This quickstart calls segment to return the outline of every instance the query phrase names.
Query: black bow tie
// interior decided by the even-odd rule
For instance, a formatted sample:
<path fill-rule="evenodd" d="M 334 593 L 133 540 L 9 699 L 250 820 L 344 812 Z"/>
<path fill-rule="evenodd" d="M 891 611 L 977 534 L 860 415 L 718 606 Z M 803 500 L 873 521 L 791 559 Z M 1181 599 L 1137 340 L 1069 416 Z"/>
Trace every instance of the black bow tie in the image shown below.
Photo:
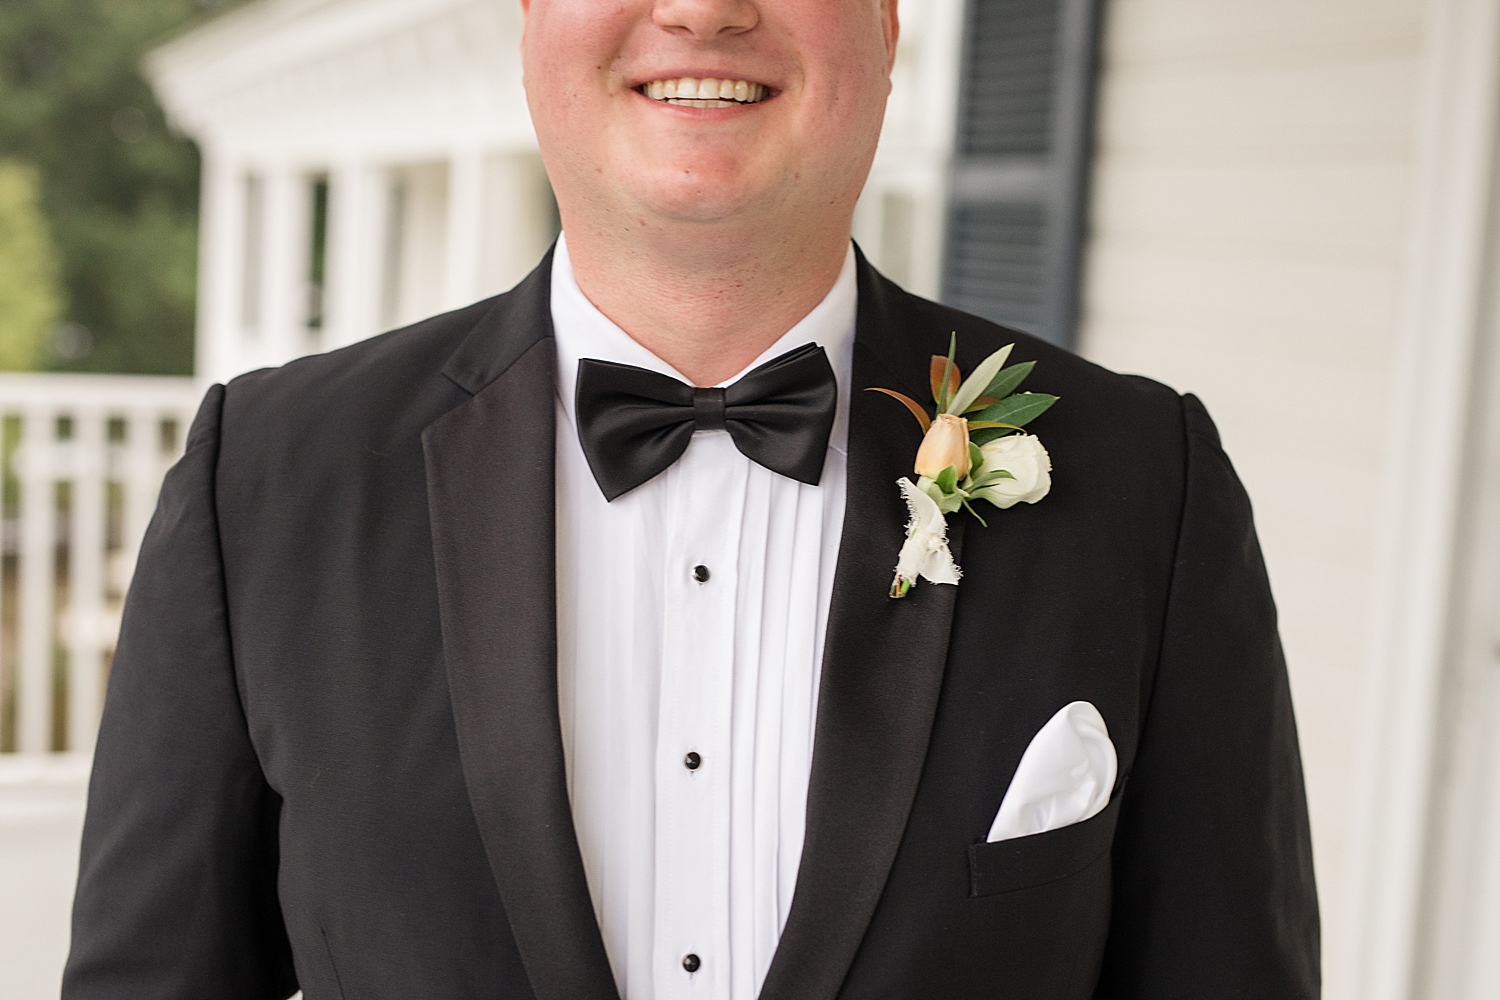
<path fill-rule="evenodd" d="M 610 501 L 646 482 L 673 464 L 684 453 L 695 430 L 726 429 L 737 448 L 753 461 L 784 476 L 815 486 L 819 481 L 836 410 L 837 392 L 834 374 L 822 347 L 809 343 L 759 366 L 726 388 L 699 388 L 642 368 L 592 359 L 580 360 L 576 388 L 576 413 L 580 440 L 586 459 L 606 499 Z"/>

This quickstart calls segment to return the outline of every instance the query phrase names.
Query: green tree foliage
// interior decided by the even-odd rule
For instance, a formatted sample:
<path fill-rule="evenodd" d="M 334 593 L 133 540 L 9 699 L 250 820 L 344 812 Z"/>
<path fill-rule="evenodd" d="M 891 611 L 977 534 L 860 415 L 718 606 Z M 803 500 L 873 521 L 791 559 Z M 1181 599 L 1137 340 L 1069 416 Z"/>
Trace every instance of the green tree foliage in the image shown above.
<path fill-rule="evenodd" d="M 49 337 L 62 312 L 57 265 L 47 225 L 40 207 L 38 175 L 33 168 L 0 159 L 0 370 L 31 370 L 41 367 Z"/>
<path fill-rule="evenodd" d="M 146 50 L 202 12 L 197 0 L 0 0 L 0 157 L 33 164 L 41 176 L 41 198 L 61 272 L 64 321 L 48 339 L 41 366 L 51 369 L 176 374 L 192 372 L 199 165 L 194 144 L 171 133 L 138 66 Z"/>

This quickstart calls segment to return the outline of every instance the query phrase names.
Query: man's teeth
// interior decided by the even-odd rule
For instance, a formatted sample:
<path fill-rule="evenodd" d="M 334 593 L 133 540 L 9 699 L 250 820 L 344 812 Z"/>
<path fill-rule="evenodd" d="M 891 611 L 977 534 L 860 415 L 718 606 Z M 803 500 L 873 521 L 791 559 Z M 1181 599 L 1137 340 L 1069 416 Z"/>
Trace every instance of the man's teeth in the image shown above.
<path fill-rule="evenodd" d="M 729 107 L 763 101 L 769 94 L 769 89 L 764 85 L 741 80 L 684 77 L 675 79 L 653 81 L 641 87 L 641 91 L 651 99 L 677 105 L 699 107 Z"/>

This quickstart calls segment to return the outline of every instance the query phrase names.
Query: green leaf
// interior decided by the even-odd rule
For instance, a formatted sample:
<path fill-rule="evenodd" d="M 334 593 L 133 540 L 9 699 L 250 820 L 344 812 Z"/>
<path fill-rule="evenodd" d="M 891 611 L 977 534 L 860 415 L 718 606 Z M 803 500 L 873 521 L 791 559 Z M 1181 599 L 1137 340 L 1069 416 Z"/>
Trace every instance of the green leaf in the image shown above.
<path fill-rule="evenodd" d="M 950 335 L 950 346 L 940 386 L 940 396 L 936 402 L 938 413 L 946 413 L 950 382 L 953 369 L 956 350 L 956 330 Z"/>
<path fill-rule="evenodd" d="M 967 493 L 957 488 L 946 490 L 936 481 L 927 477 L 919 477 L 917 484 L 918 488 L 926 495 L 933 500 L 943 514 L 951 513 L 959 509 L 967 497 Z"/>
<path fill-rule="evenodd" d="M 974 492 L 975 487 L 988 486 L 993 483 L 998 483 L 1002 480 L 1015 480 L 1009 469 L 991 469 L 983 475 L 977 475 L 968 487 L 969 492 Z"/>
<path fill-rule="evenodd" d="M 971 441 L 968 446 L 971 465 L 970 472 L 970 478 L 979 472 L 983 465 L 983 454 L 979 447 Z"/>
<path fill-rule="evenodd" d="M 981 446 L 1001 437 L 1014 432 L 1003 427 L 974 429 L 971 423 L 970 434 L 970 443 Z"/>
<path fill-rule="evenodd" d="M 966 500 L 963 505 L 964 509 L 968 510 L 980 523 L 984 527 L 988 527 L 987 523 L 982 516 L 981 517 L 971 504 Z"/>
<path fill-rule="evenodd" d="M 967 485 L 966 492 L 972 495 L 1005 479 L 1015 479 L 1014 475 L 1007 470 L 997 469 L 984 474 L 981 478 L 975 480 Z"/>
<path fill-rule="evenodd" d="M 946 408 L 941 412 L 959 415 L 969 408 L 972 404 L 987 388 L 1000 371 L 1015 345 L 1011 344 L 1004 347 L 988 356 L 963 383 Z"/>
<path fill-rule="evenodd" d="M 1031 361 L 1011 366 L 1000 371 L 991 382 L 986 390 L 985 395 L 1001 400 L 1014 392 L 1035 367 L 1035 362 Z"/>
<path fill-rule="evenodd" d="M 1004 423 L 1019 427 L 1023 426 L 1043 413 L 1057 401 L 1058 397 L 1049 394 L 1028 392 L 1015 394 L 977 414 L 976 420 L 980 421 Z"/>
<path fill-rule="evenodd" d="M 935 482 L 945 495 L 953 493 L 956 489 L 957 485 L 957 477 L 956 468 L 950 465 L 946 468 L 935 478 Z"/>

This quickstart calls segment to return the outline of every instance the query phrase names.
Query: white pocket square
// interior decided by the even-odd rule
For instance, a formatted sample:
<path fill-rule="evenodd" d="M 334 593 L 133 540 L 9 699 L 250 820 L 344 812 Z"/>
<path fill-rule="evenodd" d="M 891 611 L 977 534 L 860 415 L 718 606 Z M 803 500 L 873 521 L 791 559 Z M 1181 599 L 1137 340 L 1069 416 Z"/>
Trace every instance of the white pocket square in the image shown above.
<path fill-rule="evenodd" d="M 988 843 L 1033 835 L 1082 822 L 1101 812 L 1108 803 L 1117 773 L 1117 757 L 1104 720 L 1098 710 L 1088 701 L 1075 701 L 1063 707 L 1039 730 L 1024 753 L 987 836 Z"/>

